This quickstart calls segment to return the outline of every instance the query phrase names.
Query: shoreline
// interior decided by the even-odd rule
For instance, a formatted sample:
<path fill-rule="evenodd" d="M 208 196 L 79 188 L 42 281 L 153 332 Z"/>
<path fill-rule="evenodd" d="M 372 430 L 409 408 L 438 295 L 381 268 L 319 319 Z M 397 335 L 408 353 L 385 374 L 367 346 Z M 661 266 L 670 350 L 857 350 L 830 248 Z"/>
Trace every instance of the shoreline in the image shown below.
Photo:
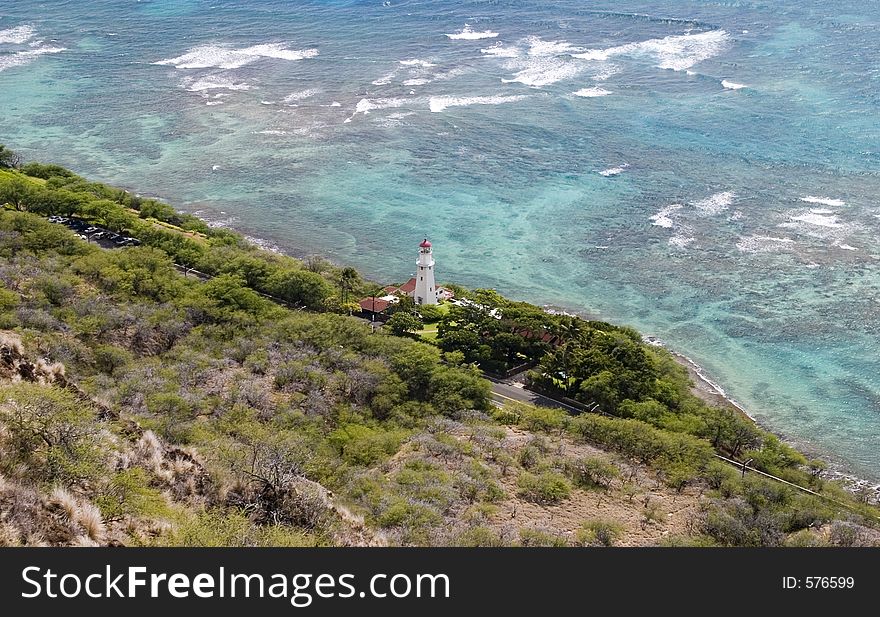
<path fill-rule="evenodd" d="M 669 348 L 658 338 L 651 336 L 645 336 L 646 342 L 666 349 L 680 365 L 687 370 L 692 382 L 691 392 L 696 396 L 708 404 L 727 408 L 735 411 L 758 427 L 776 436 L 803 454 L 809 456 L 816 455 L 824 460 L 823 453 L 812 446 L 789 438 L 778 429 L 768 426 L 750 414 L 745 407 L 727 394 L 722 387 L 706 375 L 702 366 L 688 356 Z M 841 481 L 846 489 L 854 493 L 863 488 L 869 488 L 875 491 L 880 491 L 880 481 L 863 478 L 847 470 L 844 463 L 837 461 L 826 461 L 829 467 L 822 473 L 826 480 Z"/>
<path fill-rule="evenodd" d="M 668 347 L 662 339 L 652 335 L 642 334 L 645 344 L 661 347 L 672 355 L 675 361 L 686 369 L 691 379 L 691 393 L 708 404 L 733 410 L 761 429 L 776 436 L 807 456 L 815 456 L 827 461 L 829 467 L 823 474 L 828 480 L 840 480 L 846 489 L 855 492 L 864 487 L 880 492 L 880 480 L 867 480 L 847 470 L 845 461 L 840 460 L 839 455 L 790 439 L 778 428 L 767 426 L 749 413 L 747 409 L 726 393 L 722 386 L 707 376 L 702 366 L 686 355 Z M 199 205 L 206 206 L 206 202 L 198 202 L 182 207 L 173 206 L 171 201 L 162 195 L 137 192 L 134 187 L 121 187 L 132 194 L 153 199 L 166 203 L 182 214 L 189 214 L 202 220 L 210 227 L 226 228 L 239 234 L 248 242 L 260 249 L 303 260 L 313 257 L 319 257 L 338 267 L 347 265 L 323 251 L 316 252 L 298 251 L 279 244 L 274 241 L 252 235 L 239 228 L 240 218 L 221 211 L 225 218 L 210 219 Z M 535 304 L 548 312 L 576 316 L 588 320 L 604 320 L 602 316 L 582 309 L 566 309 L 558 305 Z M 830 456 L 835 460 L 826 460 Z"/>
<path fill-rule="evenodd" d="M 824 477 L 829 480 L 842 482 L 845 489 L 855 493 L 861 488 L 868 487 L 880 493 L 880 480 L 867 480 L 847 470 L 844 462 L 839 460 L 826 460 L 828 455 L 838 458 L 836 454 L 822 451 L 814 446 L 790 439 L 780 429 L 766 425 L 748 412 L 746 408 L 727 394 L 723 387 L 708 376 L 702 366 L 690 357 L 667 346 L 663 340 L 653 335 L 642 334 L 645 343 L 665 349 L 672 355 L 675 361 L 686 369 L 692 382 L 691 393 L 709 405 L 731 409 L 759 428 L 774 435 L 806 456 L 821 458 L 829 465 L 823 473 Z M 285 248 L 273 241 L 255 237 L 239 230 L 229 219 L 221 222 L 211 222 L 201 213 L 182 211 L 198 217 L 213 226 L 224 227 L 241 234 L 248 241 L 263 249 L 303 260 L 313 256 L 325 259 L 337 267 L 344 267 L 346 263 L 342 263 L 325 253 L 309 253 L 299 252 Z M 548 312 L 576 316 L 588 320 L 605 320 L 599 315 L 590 313 L 581 309 L 566 309 L 556 305 L 534 303 Z"/>

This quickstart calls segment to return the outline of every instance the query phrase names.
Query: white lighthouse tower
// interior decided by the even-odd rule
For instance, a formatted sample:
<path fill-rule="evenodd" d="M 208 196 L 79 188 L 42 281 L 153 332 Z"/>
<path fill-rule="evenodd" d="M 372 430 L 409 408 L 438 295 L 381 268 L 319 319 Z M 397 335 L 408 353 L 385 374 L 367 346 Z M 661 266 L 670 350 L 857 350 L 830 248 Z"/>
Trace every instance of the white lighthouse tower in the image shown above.
<path fill-rule="evenodd" d="M 414 294 L 414 300 L 417 305 L 421 305 L 425 304 L 434 305 L 438 304 L 438 296 L 435 282 L 434 269 L 435 263 L 432 252 L 432 244 L 426 237 L 423 242 L 419 245 L 420 249 L 417 264 L 416 282 Z"/>

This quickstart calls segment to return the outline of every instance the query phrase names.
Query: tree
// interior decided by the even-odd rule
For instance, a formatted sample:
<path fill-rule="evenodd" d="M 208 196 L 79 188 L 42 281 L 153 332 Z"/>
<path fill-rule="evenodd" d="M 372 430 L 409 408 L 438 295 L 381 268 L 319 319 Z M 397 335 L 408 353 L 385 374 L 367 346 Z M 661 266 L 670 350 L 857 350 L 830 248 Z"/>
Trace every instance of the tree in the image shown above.
<path fill-rule="evenodd" d="M 203 258 L 205 253 L 204 249 L 195 242 L 187 240 L 180 245 L 174 252 L 173 257 L 176 263 L 184 267 L 184 275 L 186 275 L 192 270 L 196 268 Z"/>
<path fill-rule="evenodd" d="M 323 308 L 324 302 L 331 294 L 332 290 L 326 280 L 320 275 L 307 270 L 288 269 L 277 272 L 271 276 L 268 282 L 269 293 L 291 303 L 300 304 L 314 310 L 319 310 Z"/>
<path fill-rule="evenodd" d="M 617 407 L 619 400 L 619 396 L 613 385 L 614 375 L 609 371 L 603 371 L 585 380 L 580 387 L 580 394 L 579 398 L 583 401 L 597 403 L 602 410 L 608 413 L 614 413 Z"/>
<path fill-rule="evenodd" d="M 0 463 L 0 468 L 8 473 L 21 465 L 43 480 L 60 480 L 72 483 L 94 476 L 100 467 L 98 462 L 101 452 L 100 425 L 96 420 L 93 410 L 81 402 L 69 391 L 33 383 L 21 382 L 0 389 L 0 425 L 4 426 L 4 437 L 0 439 L 0 445 L 8 454 Z"/>
<path fill-rule="evenodd" d="M 436 305 L 423 305 L 418 307 L 418 311 L 423 321 L 427 323 L 431 323 L 439 321 L 443 316 L 443 311 Z"/>
<path fill-rule="evenodd" d="M 403 336 L 417 332 L 423 328 L 423 323 L 417 317 L 410 313 L 402 312 L 397 312 L 388 321 L 386 325 L 392 333 L 398 336 Z"/>
<path fill-rule="evenodd" d="M 33 197 L 33 185 L 18 175 L 12 178 L 5 180 L 0 180 L 0 204 L 8 204 L 18 211 L 26 211 Z"/>
<path fill-rule="evenodd" d="M 0 144 L 0 168 L 13 169 L 20 167 L 23 161 L 22 156 Z"/>
<path fill-rule="evenodd" d="M 69 178 L 76 178 L 74 173 L 58 165 L 50 164 L 44 164 L 35 162 L 31 162 L 20 167 L 19 171 L 29 176 L 47 180 L 52 177 Z M 1 151 L 3 146 L 0 146 Z"/>
<path fill-rule="evenodd" d="M 349 293 L 354 290 L 360 279 L 359 273 L 353 267 L 346 267 L 341 271 L 340 278 L 340 282 L 342 303 L 345 304 L 349 302 Z"/>
<path fill-rule="evenodd" d="M 393 314 L 401 312 L 404 313 L 414 313 L 416 306 L 414 299 L 408 295 L 398 296 L 398 302 L 391 304 L 388 310 L 388 313 Z"/>

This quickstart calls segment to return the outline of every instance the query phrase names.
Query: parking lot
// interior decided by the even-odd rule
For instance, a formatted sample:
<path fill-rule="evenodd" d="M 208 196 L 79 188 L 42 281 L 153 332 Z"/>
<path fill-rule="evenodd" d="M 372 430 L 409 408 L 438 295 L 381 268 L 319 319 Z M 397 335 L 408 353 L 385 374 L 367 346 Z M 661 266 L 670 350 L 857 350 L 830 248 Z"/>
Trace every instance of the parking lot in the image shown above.
<path fill-rule="evenodd" d="M 137 246 L 141 244 L 140 240 L 93 225 L 80 219 L 57 216 L 52 216 L 48 218 L 49 222 L 62 224 L 69 228 L 81 238 L 90 242 L 93 242 L 104 248 L 116 248 L 128 246 Z"/>

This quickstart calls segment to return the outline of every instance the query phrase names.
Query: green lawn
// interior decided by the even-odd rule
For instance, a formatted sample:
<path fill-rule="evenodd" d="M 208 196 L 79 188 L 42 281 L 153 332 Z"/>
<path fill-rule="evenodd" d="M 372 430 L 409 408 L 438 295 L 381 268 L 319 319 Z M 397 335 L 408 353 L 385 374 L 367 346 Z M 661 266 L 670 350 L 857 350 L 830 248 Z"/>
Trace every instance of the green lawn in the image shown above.
<path fill-rule="evenodd" d="M 419 337 L 426 341 L 431 342 L 436 341 L 438 335 L 437 330 L 437 324 L 429 324 L 424 328 L 416 333 Z"/>

